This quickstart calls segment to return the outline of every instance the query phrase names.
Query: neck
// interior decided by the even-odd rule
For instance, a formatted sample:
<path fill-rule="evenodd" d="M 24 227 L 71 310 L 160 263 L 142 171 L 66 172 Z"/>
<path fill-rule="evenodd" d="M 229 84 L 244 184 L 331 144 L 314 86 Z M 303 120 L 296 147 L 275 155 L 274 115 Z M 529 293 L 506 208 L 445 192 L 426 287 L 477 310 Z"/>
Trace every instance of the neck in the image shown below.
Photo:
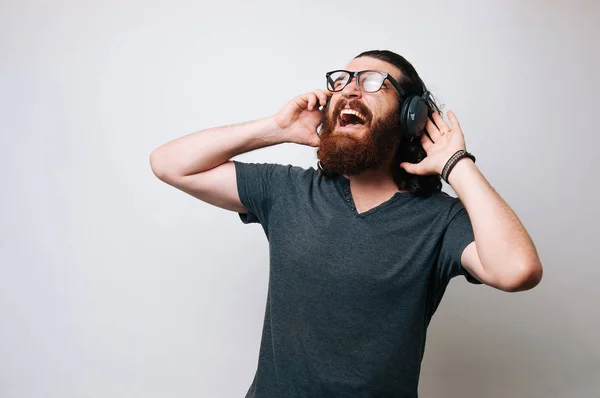
<path fill-rule="evenodd" d="M 390 163 L 377 169 L 369 169 L 355 175 L 344 175 L 350 182 L 352 190 L 365 196 L 371 196 L 373 197 L 389 195 L 399 191 L 399 190 L 393 178 L 390 165 L 392 164 Z"/>
<path fill-rule="evenodd" d="M 357 212 L 362 213 L 377 206 L 393 197 L 399 190 L 393 179 L 390 171 L 387 168 L 382 170 L 367 170 L 357 175 L 349 176 L 344 175 L 350 182 L 350 188 L 352 196 Z"/>
<path fill-rule="evenodd" d="M 344 175 L 351 183 L 351 187 L 354 189 L 359 189 L 362 191 L 385 192 L 394 191 L 398 191 L 398 188 L 392 177 L 391 173 L 387 170 L 367 170 L 359 174 L 350 176 Z"/>

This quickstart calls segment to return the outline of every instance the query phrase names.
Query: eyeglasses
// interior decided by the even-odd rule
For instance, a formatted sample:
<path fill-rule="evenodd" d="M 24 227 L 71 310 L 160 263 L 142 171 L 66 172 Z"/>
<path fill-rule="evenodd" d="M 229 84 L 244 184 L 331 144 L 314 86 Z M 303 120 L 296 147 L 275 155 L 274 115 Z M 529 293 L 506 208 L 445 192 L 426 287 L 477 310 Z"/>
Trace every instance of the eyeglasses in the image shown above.
<path fill-rule="evenodd" d="M 388 79 L 397 90 L 401 96 L 405 96 L 405 91 L 401 88 L 399 84 L 391 75 L 386 72 L 375 70 L 366 70 L 354 72 L 343 70 L 337 70 L 326 73 L 327 85 L 328 90 L 332 92 L 338 92 L 343 90 L 345 86 L 351 82 L 352 78 L 356 79 L 357 86 L 359 90 L 368 93 L 374 93 L 380 90 L 385 80 Z"/>

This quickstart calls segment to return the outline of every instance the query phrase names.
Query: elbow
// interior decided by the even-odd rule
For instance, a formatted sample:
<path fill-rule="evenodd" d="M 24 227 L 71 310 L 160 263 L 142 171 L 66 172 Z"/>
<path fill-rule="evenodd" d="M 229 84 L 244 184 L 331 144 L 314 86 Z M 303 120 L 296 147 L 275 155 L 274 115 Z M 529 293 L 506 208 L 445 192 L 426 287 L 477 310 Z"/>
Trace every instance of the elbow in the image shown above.
<path fill-rule="evenodd" d="M 534 261 L 519 267 L 517 272 L 502 285 L 501 290 L 508 292 L 517 292 L 529 290 L 537 286 L 541 281 L 543 274 L 543 269 L 541 263 L 538 261 Z"/>
<path fill-rule="evenodd" d="M 167 181 L 169 173 L 168 175 L 167 169 L 160 153 L 159 149 L 154 150 L 150 155 L 149 162 L 150 160 L 150 166 L 152 171 L 156 177 L 162 181 Z"/>

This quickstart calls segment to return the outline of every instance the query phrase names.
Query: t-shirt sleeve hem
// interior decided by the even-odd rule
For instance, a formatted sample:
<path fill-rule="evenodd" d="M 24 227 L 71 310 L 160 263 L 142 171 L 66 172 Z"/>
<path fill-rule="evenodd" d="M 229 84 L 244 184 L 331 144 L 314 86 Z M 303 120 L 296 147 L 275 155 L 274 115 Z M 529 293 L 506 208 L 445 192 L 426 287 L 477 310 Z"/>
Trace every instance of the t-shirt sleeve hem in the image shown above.
<path fill-rule="evenodd" d="M 460 266 L 464 276 L 469 283 L 470 283 L 479 285 L 483 283 L 477 279 L 472 275 L 468 272 L 468 270 L 464 268 L 462 264 L 462 260 L 460 262 Z M 465 242 L 462 246 L 461 253 L 461 258 L 462 258 L 462 254 L 466 248 L 470 243 L 474 242 L 474 240 L 470 240 L 469 242 Z"/>
<path fill-rule="evenodd" d="M 240 220 L 245 224 L 255 223 L 260 222 L 258 218 L 250 209 L 247 198 L 247 191 L 246 187 L 247 177 L 245 174 L 244 164 L 235 160 L 232 160 L 235 166 L 236 174 L 236 180 L 238 195 L 243 206 L 247 209 L 247 213 L 238 213 Z"/>

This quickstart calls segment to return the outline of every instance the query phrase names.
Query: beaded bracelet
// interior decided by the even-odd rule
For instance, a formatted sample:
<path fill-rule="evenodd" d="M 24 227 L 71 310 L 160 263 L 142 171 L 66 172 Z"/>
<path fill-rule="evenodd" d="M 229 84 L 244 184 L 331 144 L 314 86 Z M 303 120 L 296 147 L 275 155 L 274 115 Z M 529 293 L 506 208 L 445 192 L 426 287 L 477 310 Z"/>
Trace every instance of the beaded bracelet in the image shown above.
<path fill-rule="evenodd" d="M 441 175 L 445 182 L 449 184 L 448 178 L 449 174 L 456 164 L 463 158 L 468 157 L 474 162 L 476 161 L 475 156 L 465 150 L 460 150 L 453 154 L 446 164 L 443 169 Z"/>

